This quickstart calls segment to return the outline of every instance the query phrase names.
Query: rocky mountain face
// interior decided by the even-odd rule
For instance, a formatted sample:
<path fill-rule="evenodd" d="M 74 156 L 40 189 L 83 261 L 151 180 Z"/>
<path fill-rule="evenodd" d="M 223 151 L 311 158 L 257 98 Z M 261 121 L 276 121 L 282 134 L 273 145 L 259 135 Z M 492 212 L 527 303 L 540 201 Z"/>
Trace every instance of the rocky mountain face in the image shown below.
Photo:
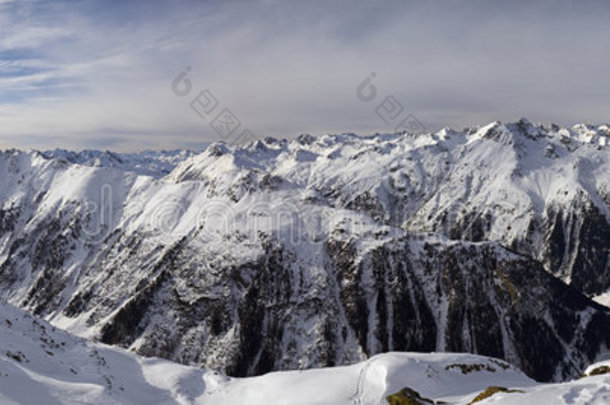
<path fill-rule="evenodd" d="M 384 351 L 466 351 L 505 359 L 539 380 L 558 380 L 581 373 L 583 366 L 610 354 L 610 310 L 589 299 L 609 289 L 610 274 L 607 270 L 610 149 L 606 148 L 607 127 L 580 126 L 570 129 L 534 126 L 525 120 L 512 124 L 495 123 L 473 130 L 414 136 L 408 134 L 300 136 L 293 141 L 269 139 L 238 148 L 217 142 L 201 154 L 183 158 L 167 176 L 148 176 L 126 164 L 89 164 L 36 152 L 5 151 L 0 156 L 0 296 L 76 334 L 187 364 L 215 368 L 237 377 L 279 370 L 350 364 Z"/>

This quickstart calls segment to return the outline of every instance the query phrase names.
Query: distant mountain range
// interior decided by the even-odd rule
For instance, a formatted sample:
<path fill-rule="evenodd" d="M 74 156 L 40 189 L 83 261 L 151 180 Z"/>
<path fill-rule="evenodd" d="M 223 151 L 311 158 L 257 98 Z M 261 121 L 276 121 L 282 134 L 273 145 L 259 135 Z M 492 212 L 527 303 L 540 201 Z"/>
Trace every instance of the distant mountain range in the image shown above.
<path fill-rule="evenodd" d="M 120 169 L 158 178 L 165 176 L 173 170 L 177 164 L 201 152 L 206 148 L 199 150 L 182 150 L 180 149 L 168 151 L 145 151 L 130 153 L 118 153 L 109 151 L 91 150 L 85 150 L 77 152 L 60 149 L 51 150 L 43 152 L 44 157 L 62 159 L 72 163 L 86 166 L 99 167 L 108 167 Z"/>

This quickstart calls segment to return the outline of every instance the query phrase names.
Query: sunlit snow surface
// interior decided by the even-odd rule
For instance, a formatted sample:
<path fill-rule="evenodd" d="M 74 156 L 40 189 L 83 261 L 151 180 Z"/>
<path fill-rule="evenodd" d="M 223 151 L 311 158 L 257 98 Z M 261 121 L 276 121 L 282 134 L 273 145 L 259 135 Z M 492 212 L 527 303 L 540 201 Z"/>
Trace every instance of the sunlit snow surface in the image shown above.
<path fill-rule="evenodd" d="M 559 384 L 538 384 L 507 363 L 482 356 L 463 354 L 449 354 L 386 353 L 352 366 L 271 373 L 258 377 L 239 379 L 228 378 L 212 371 L 184 366 L 158 359 L 145 359 L 128 352 L 75 337 L 4 303 L 0 303 L 0 404 L 74 404 L 78 403 L 133 404 L 149 403 L 164 404 L 384 404 L 387 396 L 407 387 L 418 392 L 422 397 L 449 403 L 466 404 L 489 386 L 499 386 L 524 391 L 515 393 L 498 393 L 483 403 L 506 404 L 607 404 L 610 399 L 610 374 L 590 377 Z M 590 366 L 587 371 L 593 370 L 606 362 Z M 464 372 L 470 366 L 478 369 Z"/>

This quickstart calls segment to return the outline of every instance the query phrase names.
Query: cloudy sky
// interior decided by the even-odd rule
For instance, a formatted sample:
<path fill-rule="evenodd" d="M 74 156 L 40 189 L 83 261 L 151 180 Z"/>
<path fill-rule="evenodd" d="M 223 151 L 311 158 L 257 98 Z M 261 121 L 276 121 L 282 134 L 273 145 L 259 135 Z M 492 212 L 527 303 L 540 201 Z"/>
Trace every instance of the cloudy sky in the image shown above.
<path fill-rule="evenodd" d="M 526 115 L 533 122 L 569 124 L 610 122 L 610 23 L 610 3 L 602 1 L 541 1 L 537 2 L 461 1 L 238 1 L 0 0 L 0 148 L 95 148 L 119 150 L 150 148 L 194 147 L 213 140 L 234 137 L 246 129 L 259 136 L 292 137 L 301 133 L 392 131 L 396 121 L 386 122 L 375 112 L 392 95 L 392 119 L 411 115 L 429 129 L 470 126 L 495 120 L 510 121 Z M 212 127 L 215 119 L 228 111 L 240 126 Z M 190 106 L 197 99 L 199 114 Z M 374 72 L 374 78 L 356 90 Z"/>

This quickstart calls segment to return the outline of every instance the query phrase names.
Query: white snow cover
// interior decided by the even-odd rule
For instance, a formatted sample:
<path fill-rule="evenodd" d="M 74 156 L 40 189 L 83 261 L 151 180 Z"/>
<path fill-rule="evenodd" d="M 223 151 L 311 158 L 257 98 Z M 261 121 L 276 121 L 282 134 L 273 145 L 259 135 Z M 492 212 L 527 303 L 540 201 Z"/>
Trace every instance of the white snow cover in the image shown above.
<path fill-rule="evenodd" d="M 610 307 L 610 291 L 608 291 L 604 293 L 597 296 L 593 298 L 593 300 L 603 305 Z"/>
<path fill-rule="evenodd" d="M 265 404 L 320 404 L 385 404 L 387 396 L 407 387 L 416 391 L 424 398 L 456 404 L 466 404 L 489 386 L 499 386 L 523 392 L 498 393 L 484 403 L 507 404 L 606 404 L 610 399 L 610 374 L 588 377 L 560 384 L 538 384 L 506 362 L 477 355 L 444 353 L 389 353 L 375 356 L 366 361 L 352 366 L 271 373 L 262 376 L 242 379 L 229 378 L 213 371 L 189 367 L 154 358 L 144 359 L 123 350 L 77 338 L 7 304 L 0 302 L 0 404 L 139 404 L 145 403 L 172 404 Z M 610 363 L 606 361 L 589 367 L 586 372 Z"/>

